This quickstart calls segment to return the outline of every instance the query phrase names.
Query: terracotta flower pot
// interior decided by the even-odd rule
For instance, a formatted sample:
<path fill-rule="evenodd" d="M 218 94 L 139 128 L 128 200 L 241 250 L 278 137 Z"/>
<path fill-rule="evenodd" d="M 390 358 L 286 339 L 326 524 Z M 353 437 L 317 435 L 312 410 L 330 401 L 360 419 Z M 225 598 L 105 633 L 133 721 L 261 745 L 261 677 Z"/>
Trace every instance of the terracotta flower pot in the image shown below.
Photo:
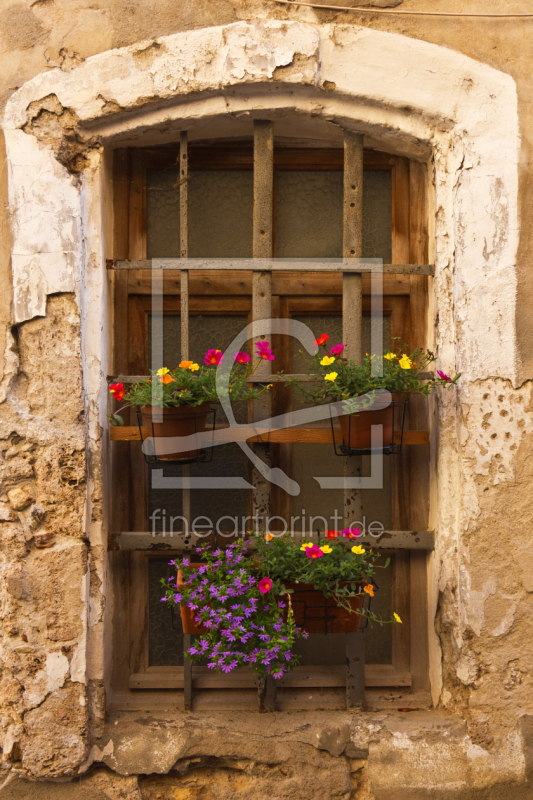
<path fill-rule="evenodd" d="M 194 458 L 199 454 L 200 448 L 181 452 L 164 452 L 162 445 L 167 438 L 184 437 L 196 434 L 196 443 L 201 446 L 206 425 L 206 419 L 211 407 L 209 401 L 198 406 L 183 406 L 172 408 L 162 408 L 150 406 L 141 407 L 140 412 L 143 418 L 143 425 L 148 428 L 149 435 L 153 437 L 154 455 L 163 460 L 182 460 Z"/>
<path fill-rule="evenodd" d="M 198 612 L 185 605 L 180 605 L 180 610 L 183 630 L 184 634 L 203 634 L 207 632 L 207 630 L 203 625 L 199 625 L 196 623 L 194 618 L 197 613 Z M 177 583 L 178 587 L 184 585 L 183 576 L 181 570 L 178 570 Z M 198 569 L 201 565 L 201 563 L 191 563 L 190 566 L 194 569 Z"/>
<path fill-rule="evenodd" d="M 339 606 L 333 597 L 325 598 L 323 593 L 306 584 L 284 582 L 286 587 L 294 590 L 290 596 L 295 621 L 298 626 L 303 628 L 309 633 L 345 633 L 358 631 L 362 615 L 353 612 L 361 611 L 363 607 L 364 596 L 351 597 L 348 601 L 352 612 Z M 368 580 L 364 579 L 359 582 L 361 588 L 368 584 Z M 286 596 L 282 599 L 286 602 Z"/>
<path fill-rule="evenodd" d="M 339 419 L 345 446 L 356 449 L 371 449 L 371 425 L 383 425 L 383 447 L 389 447 L 393 441 L 394 407 L 391 402 L 377 398 L 370 409 L 355 414 L 339 416 Z M 398 402 L 400 398 L 397 393 L 391 393 L 392 401 Z"/>
<path fill-rule="evenodd" d="M 357 631 L 360 625 L 361 615 L 353 612 L 361 611 L 363 607 L 364 597 L 358 596 L 349 599 L 350 611 L 338 605 L 333 597 L 325 598 L 322 592 L 314 589 L 312 585 L 288 582 L 283 582 L 286 587 L 294 590 L 291 595 L 291 603 L 296 625 L 303 628 L 309 633 L 344 633 Z M 206 633 L 207 629 L 203 625 L 196 623 L 194 617 L 198 612 L 184 605 L 180 605 L 183 633 L 193 635 Z M 178 570 L 177 585 L 181 587 L 184 583 L 181 570 Z M 361 588 L 370 583 L 366 578 L 358 582 Z M 197 570 L 202 563 L 191 563 L 190 567 Z M 286 595 L 282 599 L 286 603 Z"/>

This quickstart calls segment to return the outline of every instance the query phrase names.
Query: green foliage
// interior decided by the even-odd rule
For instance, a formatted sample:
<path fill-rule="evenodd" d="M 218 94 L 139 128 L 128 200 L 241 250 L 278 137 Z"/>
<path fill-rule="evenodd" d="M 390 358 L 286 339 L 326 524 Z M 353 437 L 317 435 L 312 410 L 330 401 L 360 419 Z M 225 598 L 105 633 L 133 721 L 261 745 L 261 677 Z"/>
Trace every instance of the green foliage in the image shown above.
<path fill-rule="evenodd" d="M 310 358 L 300 351 L 300 355 L 307 361 L 308 373 L 317 379 L 309 385 L 294 379 L 289 382 L 307 402 L 314 404 L 324 404 L 342 401 L 344 413 L 355 413 L 371 407 L 381 392 L 418 394 L 429 395 L 433 388 L 439 386 L 443 387 L 455 385 L 461 374 L 457 374 L 454 378 L 437 376 L 433 379 L 425 379 L 420 376 L 436 358 L 432 352 L 417 349 L 408 355 L 408 347 L 399 348 L 396 343 L 395 349 L 380 356 L 366 354 L 362 364 L 357 364 L 352 360 L 343 358 L 342 354 L 329 354 L 327 345 L 321 345 L 318 353 Z"/>

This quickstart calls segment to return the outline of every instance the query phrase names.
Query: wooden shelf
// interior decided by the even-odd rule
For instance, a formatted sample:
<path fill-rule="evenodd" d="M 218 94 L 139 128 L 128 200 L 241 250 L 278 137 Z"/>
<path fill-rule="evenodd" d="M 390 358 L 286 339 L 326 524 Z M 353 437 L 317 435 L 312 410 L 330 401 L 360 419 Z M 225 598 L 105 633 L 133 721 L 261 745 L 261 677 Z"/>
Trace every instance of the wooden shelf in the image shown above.
<path fill-rule="evenodd" d="M 247 442 L 280 443 L 287 443 L 300 444 L 304 443 L 323 444 L 332 444 L 332 439 L 331 425 L 318 428 L 295 428 L 271 430 L 249 427 L 215 427 L 214 443 Z M 140 441 L 141 439 L 138 426 L 112 426 L 109 430 L 111 441 Z M 429 445 L 429 431 L 403 431 L 403 445 Z M 342 443 L 342 432 L 335 430 L 335 443 Z M 211 444 L 211 430 L 206 430 L 206 443 Z M 397 431 L 394 438 L 395 443 L 399 443 L 401 433 Z M 143 438 L 149 438 L 148 428 L 143 428 Z"/>
<path fill-rule="evenodd" d="M 275 682 L 278 688 L 344 688 L 346 684 L 346 667 L 341 665 L 332 666 L 299 666 Z M 193 665 L 193 690 L 231 689 L 256 689 L 258 680 L 252 671 L 245 668 L 240 669 L 226 675 L 215 673 L 207 667 Z M 158 689 L 165 690 L 183 690 L 184 682 L 184 667 L 149 667 L 146 672 L 133 674 L 129 677 L 129 688 L 136 690 Z M 370 687 L 411 687 L 411 675 L 408 671 L 400 672 L 391 665 L 367 664 L 365 668 L 365 686 Z"/>

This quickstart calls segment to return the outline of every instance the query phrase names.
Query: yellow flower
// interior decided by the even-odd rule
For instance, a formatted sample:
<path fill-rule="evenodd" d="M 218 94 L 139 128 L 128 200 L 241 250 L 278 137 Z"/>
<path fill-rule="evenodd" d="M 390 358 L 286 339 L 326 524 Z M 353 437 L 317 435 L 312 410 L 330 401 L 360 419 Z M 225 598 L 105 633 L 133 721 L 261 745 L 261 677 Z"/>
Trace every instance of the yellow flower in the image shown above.
<path fill-rule="evenodd" d="M 159 376 L 164 376 L 168 374 L 169 373 L 169 369 L 167 368 L 162 368 L 158 370 L 156 374 Z"/>
<path fill-rule="evenodd" d="M 325 545 L 320 547 L 320 550 L 326 554 L 332 552 L 332 548 L 328 545 Z"/>
<path fill-rule="evenodd" d="M 384 358 L 391 361 L 395 359 L 396 358 L 396 354 L 389 352 L 384 355 Z"/>
<path fill-rule="evenodd" d="M 398 614 L 395 612 L 393 612 L 393 615 L 396 622 L 401 623 L 402 623 L 402 621 Z"/>
<path fill-rule="evenodd" d="M 328 381 L 334 382 L 338 376 L 338 373 L 336 372 L 332 372 L 327 374 L 326 374 L 324 378 L 327 382 Z"/>
<path fill-rule="evenodd" d="M 359 555 L 365 554 L 366 550 L 360 545 L 358 545 L 353 547 L 352 546 L 351 550 L 354 554 Z"/>
<path fill-rule="evenodd" d="M 402 354 L 402 357 L 399 362 L 401 368 L 404 369 L 410 369 L 414 366 L 412 361 L 410 359 L 406 354 Z"/>
<path fill-rule="evenodd" d="M 264 538 L 265 538 L 266 541 L 269 542 L 274 538 L 274 535 L 271 533 L 267 533 Z"/>
<path fill-rule="evenodd" d="M 313 543 L 303 543 L 301 547 L 300 546 L 300 550 L 305 552 L 306 549 L 313 546 Z"/>
<path fill-rule="evenodd" d="M 195 363 L 193 363 L 189 366 L 189 370 L 191 371 L 195 371 L 199 370 L 199 365 Z"/>
<path fill-rule="evenodd" d="M 335 362 L 335 358 L 333 357 L 325 356 L 321 359 L 320 364 L 323 366 L 328 366 Z"/>

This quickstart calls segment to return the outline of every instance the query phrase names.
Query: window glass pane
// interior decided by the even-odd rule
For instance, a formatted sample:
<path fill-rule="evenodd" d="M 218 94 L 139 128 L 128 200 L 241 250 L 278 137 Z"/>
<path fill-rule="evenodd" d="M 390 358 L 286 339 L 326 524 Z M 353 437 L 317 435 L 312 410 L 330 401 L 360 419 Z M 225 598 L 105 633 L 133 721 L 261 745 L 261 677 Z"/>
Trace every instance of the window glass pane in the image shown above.
<path fill-rule="evenodd" d="M 173 607 L 160 601 L 164 593 L 160 581 L 175 576 L 175 569 L 169 566 L 170 556 L 165 558 L 150 558 L 148 567 L 149 579 L 148 587 L 149 593 L 149 666 L 174 666 L 183 664 L 183 632 L 179 606 Z"/>
<path fill-rule="evenodd" d="M 343 183 L 343 172 L 339 170 L 276 170 L 276 219 L 275 248 L 277 257 L 294 258 L 342 257 Z M 369 258 L 382 258 L 385 263 L 391 263 L 392 221 L 392 193 L 391 172 L 387 170 L 364 171 L 363 190 L 363 256 Z"/>
<path fill-rule="evenodd" d="M 189 174 L 189 257 L 201 258 L 252 257 L 253 174 L 251 170 L 194 170 Z M 149 170 L 147 176 L 147 258 L 179 257 L 179 189 L 176 185 L 179 179 L 178 170 Z"/>

